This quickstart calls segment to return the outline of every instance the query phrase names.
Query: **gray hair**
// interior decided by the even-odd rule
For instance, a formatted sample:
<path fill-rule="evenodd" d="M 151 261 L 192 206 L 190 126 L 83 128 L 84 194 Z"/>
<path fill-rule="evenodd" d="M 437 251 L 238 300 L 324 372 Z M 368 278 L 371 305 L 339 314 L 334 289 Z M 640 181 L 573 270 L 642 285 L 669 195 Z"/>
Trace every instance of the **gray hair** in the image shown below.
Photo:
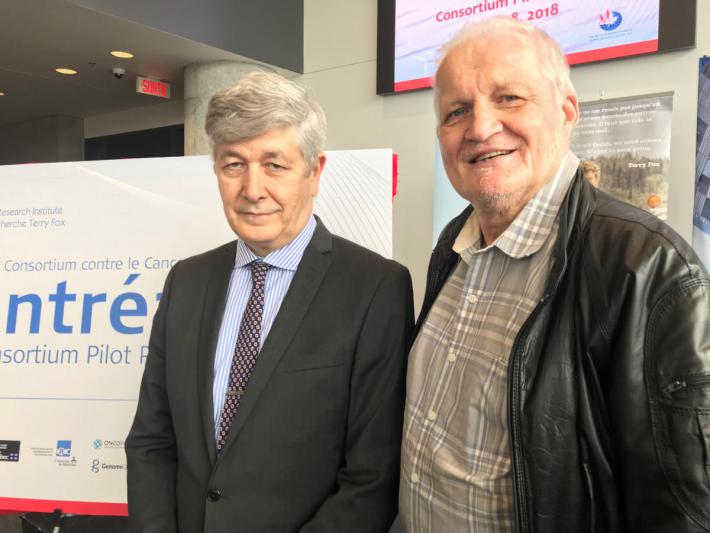
<path fill-rule="evenodd" d="M 537 53 L 542 76 L 552 80 L 561 94 L 576 94 L 575 90 L 570 78 L 570 70 L 564 54 L 558 43 L 542 30 L 525 21 L 518 20 L 505 16 L 496 16 L 479 22 L 468 24 L 458 31 L 454 37 L 441 48 L 439 66 L 452 50 L 463 44 L 469 44 L 477 40 L 498 34 L 514 35 L 531 44 Z"/>
<path fill-rule="evenodd" d="M 214 95 L 209 104 L 206 117 L 205 128 L 213 147 L 219 144 L 238 142 L 256 137 L 276 128 L 294 126 L 296 130 L 300 147 L 308 172 L 312 169 L 318 155 L 325 147 L 327 125 L 324 111 L 306 88 L 277 74 L 260 71 L 255 71 L 246 75 L 235 85 Z"/>

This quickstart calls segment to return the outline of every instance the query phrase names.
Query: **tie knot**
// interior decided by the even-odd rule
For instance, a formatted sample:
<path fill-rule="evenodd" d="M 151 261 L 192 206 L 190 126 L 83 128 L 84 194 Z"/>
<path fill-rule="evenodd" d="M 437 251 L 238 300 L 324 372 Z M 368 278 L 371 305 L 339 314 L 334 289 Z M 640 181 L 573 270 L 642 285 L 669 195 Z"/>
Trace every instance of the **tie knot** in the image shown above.
<path fill-rule="evenodd" d="M 252 280 L 254 284 L 263 284 L 265 279 L 266 273 L 272 266 L 260 260 L 254 260 L 250 265 Z"/>

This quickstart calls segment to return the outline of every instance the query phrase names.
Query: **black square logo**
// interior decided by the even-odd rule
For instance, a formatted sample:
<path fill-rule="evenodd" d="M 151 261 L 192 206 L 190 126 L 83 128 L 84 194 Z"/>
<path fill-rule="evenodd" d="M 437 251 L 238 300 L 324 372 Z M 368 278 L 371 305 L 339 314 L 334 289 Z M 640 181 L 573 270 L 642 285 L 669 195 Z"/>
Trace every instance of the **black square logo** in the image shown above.
<path fill-rule="evenodd" d="M 13 462 L 18 462 L 20 453 L 20 441 L 8 440 L 0 440 L 0 461 Z"/>

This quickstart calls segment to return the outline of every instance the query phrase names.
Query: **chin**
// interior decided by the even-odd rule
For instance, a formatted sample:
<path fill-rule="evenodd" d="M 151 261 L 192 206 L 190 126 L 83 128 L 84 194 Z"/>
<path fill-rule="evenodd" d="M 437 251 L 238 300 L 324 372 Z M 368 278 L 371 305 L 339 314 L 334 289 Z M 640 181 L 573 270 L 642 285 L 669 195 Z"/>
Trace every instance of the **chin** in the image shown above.
<path fill-rule="evenodd" d="M 482 211 L 499 214 L 507 213 L 512 209 L 517 208 L 521 200 L 522 196 L 521 192 L 516 191 L 492 190 L 484 192 L 478 194 L 472 203 L 474 207 Z"/>
<path fill-rule="evenodd" d="M 251 241 L 258 242 L 264 240 L 268 240 L 273 232 L 266 228 L 267 227 L 250 224 L 242 221 L 239 221 L 231 226 L 235 234 L 241 239 L 245 241 Z"/>
<path fill-rule="evenodd" d="M 247 242 L 252 242 L 257 245 L 261 245 L 263 243 L 268 243 L 276 238 L 275 232 L 260 231 L 254 228 L 250 228 L 238 234 Z"/>

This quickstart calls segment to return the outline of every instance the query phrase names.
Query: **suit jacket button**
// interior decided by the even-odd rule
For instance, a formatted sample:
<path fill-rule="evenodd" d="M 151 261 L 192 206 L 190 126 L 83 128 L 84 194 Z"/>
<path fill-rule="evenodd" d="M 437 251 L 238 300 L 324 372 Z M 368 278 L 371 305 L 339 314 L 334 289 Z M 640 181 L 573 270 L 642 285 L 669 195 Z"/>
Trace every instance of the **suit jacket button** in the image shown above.
<path fill-rule="evenodd" d="M 220 500 L 222 496 L 220 490 L 218 489 L 212 488 L 214 489 L 209 489 L 207 492 L 207 497 L 210 502 L 216 502 Z"/>

